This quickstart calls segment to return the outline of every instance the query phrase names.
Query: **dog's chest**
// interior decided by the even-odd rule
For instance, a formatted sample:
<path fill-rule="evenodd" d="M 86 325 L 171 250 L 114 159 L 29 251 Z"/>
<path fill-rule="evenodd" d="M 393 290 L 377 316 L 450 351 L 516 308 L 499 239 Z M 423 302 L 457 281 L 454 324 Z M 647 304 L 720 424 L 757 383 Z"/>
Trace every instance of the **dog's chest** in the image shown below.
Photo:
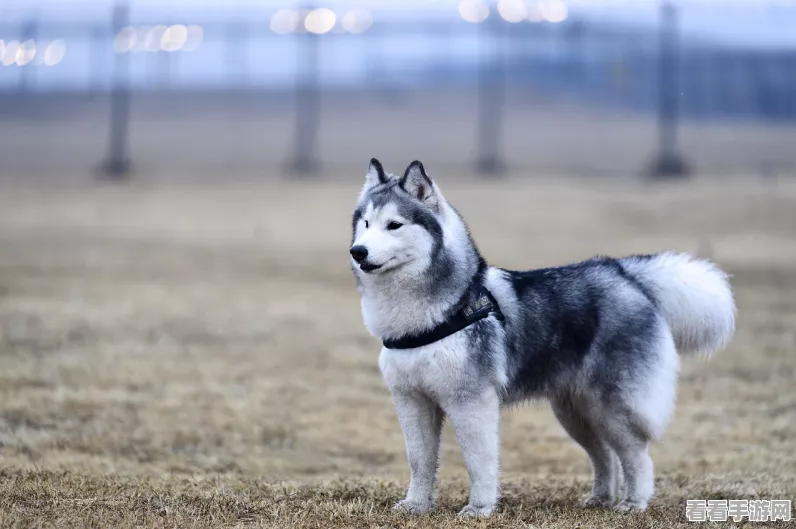
<path fill-rule="evenodd" d="M 467 385 L 472 369 L 470 364 L 466 341 L 457 336 L 452 336 L 430 345 L 415 349 L 399 350 L 382 349 L 379 364 L 383 377 L 392 391 L 413 392 L 421 392 L 435 398 L 443 400 L 454 394 L 463 384 Z"/>

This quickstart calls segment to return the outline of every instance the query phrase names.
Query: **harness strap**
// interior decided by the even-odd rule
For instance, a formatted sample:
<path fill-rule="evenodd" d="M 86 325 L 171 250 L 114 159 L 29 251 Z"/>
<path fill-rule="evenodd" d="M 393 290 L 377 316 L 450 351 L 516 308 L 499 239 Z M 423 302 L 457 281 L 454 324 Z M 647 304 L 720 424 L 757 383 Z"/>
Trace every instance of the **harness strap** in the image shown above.
<path fill-rule="evenodd" d="M 410 349 L 425 346 L 447 337 L 494 313 L 497 321 L 504 322 L 505 318 L 493 296 L 483 285 L 479 285 L 473 300 L 466 304 L 447 319 L 432 329 L 419 334 L 409 335 L 396 339 L 383 340 L 384 347 L 391 349 Z"/>

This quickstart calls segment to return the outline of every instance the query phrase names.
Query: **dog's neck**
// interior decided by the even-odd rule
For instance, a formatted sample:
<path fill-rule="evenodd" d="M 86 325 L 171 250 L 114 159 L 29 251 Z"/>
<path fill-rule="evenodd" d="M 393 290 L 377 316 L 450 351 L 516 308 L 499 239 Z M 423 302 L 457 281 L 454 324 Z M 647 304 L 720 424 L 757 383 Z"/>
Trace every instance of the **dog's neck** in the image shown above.
<path fill-rule="evenodd" d="M 446 320 L 486 265 L 472 242 L 462 219 L 451 210 L 455 217 L 448 223 L 443 246 L 432 262 L 431 267 L 441 267 L 443 273 L 424 273 L 416 275 L 386 274 L 367 278 L 361 285 L 363 318 L 366 327 L 372 335 L 381 339 L 394 339 L 427 331 Z"/>

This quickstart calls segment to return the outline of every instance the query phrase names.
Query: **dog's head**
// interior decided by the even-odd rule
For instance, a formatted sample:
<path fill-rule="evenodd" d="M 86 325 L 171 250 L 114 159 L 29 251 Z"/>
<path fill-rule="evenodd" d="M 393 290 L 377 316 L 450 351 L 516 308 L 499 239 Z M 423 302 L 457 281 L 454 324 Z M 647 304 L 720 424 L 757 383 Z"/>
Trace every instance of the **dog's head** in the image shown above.
<path fill-rule="evenodd" d="M 438 189 L 426 172 L 422 163 L 418 161 L 412 162 L 401 177 L 386 173 L 378 160 L 372 158 L 353 217 L 352 245 L 350 249 L 351 263 L 357 275 L 377 276 L 386 274 L 415 275 L 425 272 L 443 246 L 443 227 L 442 208 L 444 200 Z"/>

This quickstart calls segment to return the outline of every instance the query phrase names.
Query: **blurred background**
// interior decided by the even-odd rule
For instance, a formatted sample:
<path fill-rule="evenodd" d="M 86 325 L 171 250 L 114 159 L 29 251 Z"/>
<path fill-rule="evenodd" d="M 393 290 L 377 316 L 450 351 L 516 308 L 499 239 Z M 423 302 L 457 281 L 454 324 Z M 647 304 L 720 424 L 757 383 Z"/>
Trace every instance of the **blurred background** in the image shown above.
<path fill-rule="evenodd" d="M 685 172 L 755 174 L 793 172 L 796 152 L 796 2 L 789 0 L 392 0 L 320 0 L 316 2 L 250 0 L 3 0 L 0 4 L 0 174 L 82 174 L 99 168 L 119 176 L 134 166 L 139 174 L 204 175 L 266 173 L 302 174 L 358 170 L 372 155 L 402 163 L 420 157 L 430 166 L 489 174 L 505 171 L 619 175 Z"/>

